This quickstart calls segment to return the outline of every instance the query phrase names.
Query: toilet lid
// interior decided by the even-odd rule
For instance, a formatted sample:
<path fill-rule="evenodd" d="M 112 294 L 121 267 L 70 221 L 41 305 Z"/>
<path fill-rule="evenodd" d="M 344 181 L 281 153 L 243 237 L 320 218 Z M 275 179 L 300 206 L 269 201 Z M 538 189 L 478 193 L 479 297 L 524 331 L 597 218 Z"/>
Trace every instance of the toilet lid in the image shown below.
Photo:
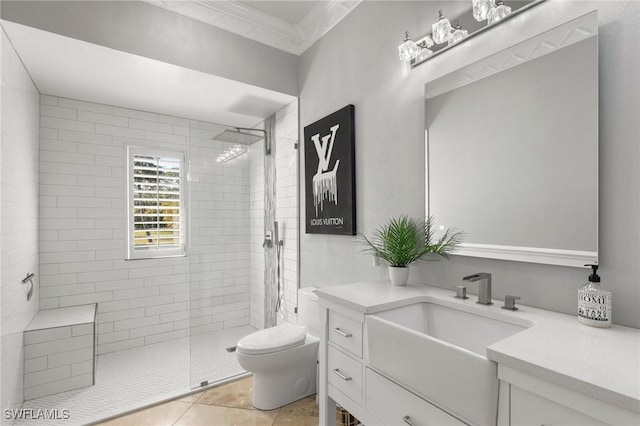
<path fill-rule="evenodd" d="M 241 353 L 254 355 L 272 353 L 291 348 L 303 344 L 306 338 L 306 330 L 304 326 L 297 326 L 286 323 L 280 325 L 255 332 L 239 340 L 236 350 Z"/>

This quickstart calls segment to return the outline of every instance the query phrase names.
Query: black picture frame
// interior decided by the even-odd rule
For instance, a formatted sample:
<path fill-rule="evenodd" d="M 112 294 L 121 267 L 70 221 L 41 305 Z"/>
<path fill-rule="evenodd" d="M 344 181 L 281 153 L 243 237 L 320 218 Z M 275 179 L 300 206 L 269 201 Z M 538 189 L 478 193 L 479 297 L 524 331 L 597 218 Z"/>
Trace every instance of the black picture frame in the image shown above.
<path fill-rule="evenodd" d="M 355 163 L 355 107 L 351 104 L 309 125 L 304 128 L 305 178 L 305 230 L 307 234 L 356 235 Z"/>

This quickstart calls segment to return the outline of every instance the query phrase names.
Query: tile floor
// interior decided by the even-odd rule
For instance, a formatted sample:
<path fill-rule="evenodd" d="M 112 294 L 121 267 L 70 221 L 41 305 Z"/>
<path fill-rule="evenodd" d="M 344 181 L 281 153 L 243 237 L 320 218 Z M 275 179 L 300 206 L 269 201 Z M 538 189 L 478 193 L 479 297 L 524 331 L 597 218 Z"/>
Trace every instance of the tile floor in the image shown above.
<path fill-rule="evenodd" d="M 230 426 L 234 425 L 275 426 L 293 425 L 298 426 L 318 426 L 318 407 L 314 395 L 275 410 L 267 411 L 261 411 L 254 408 L 251 403 L 252 395 L 252 376 L 210 389 L 148 408 L 98 424 L 102 426 L 141 426 L 145 425 L 162 426 Z"/>

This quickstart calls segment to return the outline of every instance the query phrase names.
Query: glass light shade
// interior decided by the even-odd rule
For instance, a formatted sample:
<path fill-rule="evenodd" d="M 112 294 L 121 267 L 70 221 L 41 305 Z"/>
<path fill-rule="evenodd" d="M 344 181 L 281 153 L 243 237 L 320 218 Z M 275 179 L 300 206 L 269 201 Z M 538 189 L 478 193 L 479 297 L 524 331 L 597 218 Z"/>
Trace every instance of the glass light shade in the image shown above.
<path fill-rule="evenodd" d="M 434 42 L 431 36 L 430 35 L 426 35 L 422 40 L 420 44 L 422 48 L 423 47 L 429 48 L 432 47 L 434 44 Z"/>
<path fill-rule="evenodd" d="M 466 30 L 462 30 L 459 25 L 450 35 L 448 41 L 448 45 L 451 45 L 456 43 L 468 36 L 468 31 Z"/>
<path fill-rule="evenodd" d="M 474 18 L 478 21 L 482 21 L 486 19 L 489 11 L 495 7 L 495 0 L 473 0 L 473 14 Z"/>
<path fill-rule="evenodd" d="M 415 57 L 416 62 L 421 62 L 425 60 L 432 55 L 433 55 L 433 51 L 427 48 L 422 48 L 420 52 L 418 54 L 416 58 Z"/>
<path fill-rule="evenodd" d="M 488 25 L 499 21 L 509 14 L 511 13 L 511 8 L 504 5 L 502 1 L 498 1 L 497 6 L 491 9 L 487 15 Z"/>
<path fill-rule="evenodd" d="M 414 42 L 409 38 L 408 31 L 405 37 L 405 41 L 398 47 L 400 60 L 404 62 L 408 62 L 415 58 L 419 53 L 420 49 L 415 42 Z"/>
<path fill-rule="evenodd" d="M 445 18 L 442 11 L 439 11 L 439 15 L 438 19 L 432 26 L 432 37 L 433 41 L 437 44 L 441 44 L 447 41 L 452 28 L 449 19 Z"/>

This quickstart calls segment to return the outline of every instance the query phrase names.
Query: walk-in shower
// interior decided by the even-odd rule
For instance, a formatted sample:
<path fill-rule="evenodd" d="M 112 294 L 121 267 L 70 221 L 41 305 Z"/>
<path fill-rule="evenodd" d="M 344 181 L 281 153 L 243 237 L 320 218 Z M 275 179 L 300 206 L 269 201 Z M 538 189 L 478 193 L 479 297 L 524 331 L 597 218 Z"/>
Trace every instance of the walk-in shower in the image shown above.
<path fill-rule="evenodd" d="M 2 192 L 2 204 L 19 226 L 3 227 L 3 236 L 15 242 L 16 261 L 2 266 L 2 298 L 13 308 L 2 310 L 2 349 L 1 394 L 2 408 L 14 413 L 68 413 L 70 419 L 30 419 L 39 426 L 51 424 L 85 424 L 242 375 L 235 354 L 226 351 L 245 335 L 266 326 L 265 277 L 275 273 L 274 249 L 262 248 L 265 232 L 277 219 L 284 234 L 282 284 L 290 307 L 295 310 L 297 283 L 297 168 L 298 106 L 295 97 L 262 87 L 268 79 L 255 86 L 2 20 L 2 100 L 22 107 L 3 109 L 3 122 L 12 123 L 8 137 L 20 142 L 8 144 L 7 158 L 20 158 L 20 167 L 3 167 L 2 182 L 15 190 Z M 52 340 L 23 334 L 39 311 L 56 310 L 85 305 L 96 306 L 92 339 L 82 337 L 86 348 L 67 342 L 69 328 L 46 326 Z M 35 274 L 32 298 L 21 281 L 29 271 Z M 213 137 L 234 128 L 237 138 L 231 142 Z M 95 385 L 82 387 L 85 376 L 92 376 L 95 371 Z M 90 56 L 92 67 L 73 67 L 74 63 L 85 63 Z M 49 50 L 62 53 L 66 60 L 46 54 Z M 235 146 L 233 157 L 217 158 Z M 138 249 L 139 257 L 127 256 L 129 248 Z"/>
<path fill-rule="evenodd" d="M 295 103 L 259 124 L 260 129 L 230 128 L 216 124 L 171 118 L 172 125 L 156 124 L 157 130 L 166 130 L 165 142 L 154 143 L 164 149 L 183 152 L 187 163 L 185 182 L 188 242 L 187 254 L 183 257 L 122 261 L 114 240 L 112 271 L 76 274 L 74 288 L 84 289 L 79 280 L 86 277 L 96 281 L 95 287 L 102 290 L 97 299 L 97 361 L 95 385 L 26 401 L 22 407 L 29 409 L 67 409 L 77 424 L 84 424 L 231 379 L 247 373 L 238 365 L 236 353 L 227 351 L 241 338 L 257 330 L 277 324 L 277 315 L 287 315 L 295 324 L 295 308 L 297 304 L 297 244 L 298 232 L 297 205 L 297 104 Z M 216 161 L 221 154 L 233 146 L 243 146 L 243 154 L 224 162 Z M 75 142 L 79 151 L 95 146 L 92 140 Z M 279 244 L 262 247 L 268 231 Z M 116 235 L 122 223 L 114 221 L 112 235 Z M 37 425 L 63 424 L 54 419 Z M 124 168 L 124 158 L 117 158 L 117 165 Z M 82 103 L 85 108 L 98 108 L 95 104 Z M 43 279 L 54 280 L 58 275 L 45 275 Z M 31 424 L 27 419 L 15 424 Z"/>
<path fill-rule="evenodd" d="M 251 304 L 265 304 L 260 295 L 251 294 L 252 282 L 259 280 L 264 287 L 263 299 L 271 293 L 267 270 L 271 263 L 271 247 L 262 247 L 262 243 L 250 238 L 254 228 L 261 227 L 263 236 L 268 217 L 275 213 L 267 211 L 275 205 L 275 171 L 269 161 L 276 117 L 269 117 L 256 128 L 224 127 L 212 128 L 209 138 L 192 138 L 190 165 L 190 203 L 192 207 L 191 229 L 192 239 L 190 254 L 190 305 L 191 387 L 205 386 L 233 372 L 227 369 L 223 375 L 220 370 L 223 363 L 213 351 L 213 342 L 219 339 L 220 332 L 248 334 L 264 326 L 264 320 L 252 321 L 251 317 L 263 313 L 251 310 Z M 237 365 L 234 352 L 223 355 L 231 358 L 232 364 Z M 209 208 L 208 213 L 198 212 L 199 207 Z M 216 155 L 216 164 L 209 160 Z"/>

